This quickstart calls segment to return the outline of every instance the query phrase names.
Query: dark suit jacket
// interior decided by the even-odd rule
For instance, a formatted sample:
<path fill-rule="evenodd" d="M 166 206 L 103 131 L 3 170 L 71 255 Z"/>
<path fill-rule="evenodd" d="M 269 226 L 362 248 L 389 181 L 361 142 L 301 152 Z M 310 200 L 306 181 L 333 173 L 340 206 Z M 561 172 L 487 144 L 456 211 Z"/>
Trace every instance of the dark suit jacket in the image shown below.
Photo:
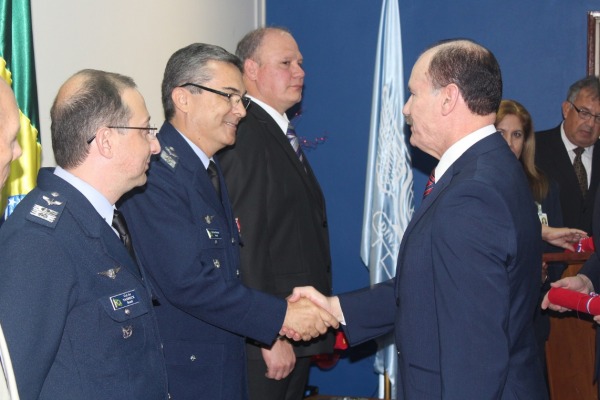
<path fill-rule="evenodd" d="M 80 192 L 64 180 L 54 175 L 52 169 L 41 169 L 38 178 L 38 186 L 21 203 L 0 229 L 0 318 L 10 351 L 21 400 L 45 399 L 50 400 L 162 399 L 167 399 L 167 378 L 157 325 L 150 294 L 139 273 L 135 263 L 115 233 Z"/>
<path fill-rule="evenodd" d="M 396 278 L 375 287 L 339 296 L 347 325 L 346 332 L 351 344 L 371 339 L 393 330 L 398 350 L 399 367 L 397 385 L 398 399 L 543 399 L 547 396 L 532 325 L 532 317 L 539 293 L 541 257 L 541 227 L 522 168 L 500 135 L 496 133 L 476 143 L 453 163 L 415 213 L 403 237 L 399 253 Z"/>
<path fill-rule="evenodd" d="M 244 335 L 265 343 L 271 343 L 276 337 L 282 325 L 287 307 L 285 301 L 243 286 L 239 274 L 239 242 L 223 177 L 219 171 L 223 202 L 219 200 L 203 164 L 189 145 L 170 123 L 166 122 L 158 133 L 163 152 L 151 162 L 146 188 L 131 194 L 121 208 L 127 219 L 137 253 L 149 272 L 150 278 L 159 295 L 156 312 L 163 341 L 170 393 L 176 400 L 221 399 L 247 399 Z"/>
<path fill-rule="evenodd" d="M 535 163 L 540 168 L 553 180 L 559 185 L 560 195 L 564 226 L 581 229 L 592 235 L 592 218 L 595 195 L 600 181 L 600 152 L 595 148 L 593 152 L 591 181 L 587 196 L 581 194 L 573 166 L 561 137 L 559 126 L 553 129 L 536 133 L 536 152 Z"/>
<path fill-rule="evenodd" d="M 297 286 L 313 286 L 326 295 L 331 293 L 331 263 L 325 201 L 316 178 L 305 156 L 305 170 L 286 137 L 274 120 L 259 105 L 252 103 L 245 118 L 238 127 L 236 144 L 219 153 L 218 157 L 225 176 L 234 211 L 234 216 L 239 220 L 243 245 L 241 252 L 242 279 L 246 285 L 285 298 Z M 329 334 L 327 340 L 322 337 L 313 341 L 311 346 L 301 343 L 295 346 L 297 356 L 331 352 L 333 345 L 333 335 Z M 249 357 L 262 357 L 257 349 L 249 349 Z"/>

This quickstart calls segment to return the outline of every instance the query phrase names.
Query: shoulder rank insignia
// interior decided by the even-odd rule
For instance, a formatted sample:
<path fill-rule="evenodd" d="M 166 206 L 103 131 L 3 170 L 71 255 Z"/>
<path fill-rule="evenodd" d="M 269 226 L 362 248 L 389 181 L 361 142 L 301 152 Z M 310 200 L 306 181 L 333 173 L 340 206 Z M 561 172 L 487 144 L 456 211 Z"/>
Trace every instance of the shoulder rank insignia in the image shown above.
<path fill-rule="evenodd" d="M 48 197 L 49 196 L 42 195 L 42 199 L 48 204 L 46 205 L 62 205 L 62 202 L 58 201 Z"/>
<path fill-rule="evenodd" d="M 63 211 L 67 201 L 59 198 L 59 194 L 55 192 L 50 193 L 44 193 L 39 196 L 27 216 L 27 219 L 42 225 L 50 227 L 55 227 Z"/>
<path fill-rule="evenodd" d="M 177 165 L 178 161 L 178 157 L 176 153 L 174 148 L 171 146 L 165 146 L 161 152 L 160 157 L 170 168 L 174 169 Z"/>

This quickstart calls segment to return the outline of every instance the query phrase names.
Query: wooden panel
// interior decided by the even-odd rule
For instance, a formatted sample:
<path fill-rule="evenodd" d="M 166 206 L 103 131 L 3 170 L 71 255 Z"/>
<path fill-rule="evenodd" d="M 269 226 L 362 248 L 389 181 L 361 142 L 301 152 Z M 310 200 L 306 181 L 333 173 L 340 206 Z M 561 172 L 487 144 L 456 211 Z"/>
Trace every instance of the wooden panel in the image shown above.
<path fill-rule="evenodd" d="M 595 349 L 595 324 L 589 315 L 571 312 L 551 316 L 550 321 L 551 330 L 549 338 L 546 344 L 546 351 L 550 396 L 551 400 L 598 400 L 597 384 L 594 383 Z M 570 262 L 562 277 L 575 276 L 589 254 L 573 253 L 567 261 Z M 549 261 L 563 261 L 554 259 Z"/>

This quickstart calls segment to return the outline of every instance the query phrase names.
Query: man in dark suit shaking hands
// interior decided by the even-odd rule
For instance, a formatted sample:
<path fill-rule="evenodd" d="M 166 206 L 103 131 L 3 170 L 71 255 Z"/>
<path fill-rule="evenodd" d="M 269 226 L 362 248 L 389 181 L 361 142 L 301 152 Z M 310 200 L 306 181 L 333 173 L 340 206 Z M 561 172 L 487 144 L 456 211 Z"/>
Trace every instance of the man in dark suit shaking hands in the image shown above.
<path fill-rule="evenodd" d="M 416 62 L 409 80 L 410 96 L 403 110 L 412 130 L 411 143 L 439 160 L 432 187 L 406 229 L 399 252 L 396 277 L 373 287 L 329 298 L 319 295 L 311 288 L 296 289 L 295 296 L 304 295 L 325 306 L 341 321 L 346 321 L 345 332 L 352 345 L 394 331 L 398 353 L 397 399 L 546 399 L 547 395 L 536 347 L 532 324 L 539 291 L 539 266 L 541 262 L 540 224 L 522 167 L 493 125 L 502 94 L 502 80 L 499 66 L 493 54 L 483 47 L 469 40 L 454 40 L 440 43 L 425 51 Z"/>
<path fill-rule="evenodd" d="M 301 148 L 285 112 L 301 101 L 304 81 L 303 58 L 295 40 L 287 30 L 280 28 L 260 28 L 249 33 L 238 43 L 237 52 L 243 63 L 243 80 L 252 101 L 245 118 L 239 124 L 235 145 L 224 150 L 219 156 L 242 237 L 241 261 L 242 277 L 245 284 L 283 298 L 296 286 L 312 285 L 328 295 L 331 290 L 331 262 L 325 201 L 316 178 Z M 249 343 L 247 347 L 250 398 L 254 400 L 302 400 L 309 373 L 310 355 L 331 352 L 333 345 L 333 332 L 307 344 L 293 345 L 285 339 L 277 341 L 270 347 Z"/>

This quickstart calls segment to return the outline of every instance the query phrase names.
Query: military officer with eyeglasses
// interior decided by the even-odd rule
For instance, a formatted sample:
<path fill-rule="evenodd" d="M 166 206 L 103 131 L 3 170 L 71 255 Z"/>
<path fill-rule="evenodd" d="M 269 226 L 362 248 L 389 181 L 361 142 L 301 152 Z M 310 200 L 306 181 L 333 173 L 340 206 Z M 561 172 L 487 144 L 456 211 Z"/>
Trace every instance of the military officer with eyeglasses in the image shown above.
<path fill-rule="evenodd" d="M 36 188 L 25 197 L 0 229 L 0 317 L 11 356 L 21 400 L 87 400 L 128 399 L 163 400 L 168 398 L 166 370 L 150 290 L 144 272 L 112 226 L 116 214 L 114 205 L 125 192 L 144 183 L 151 155 L 161 151 L 144 100 L 132 79 L 118 74 L 95 70 L 83 70 L 70 77 L 60 89 L 51 110 L 53 146 L 57 167 L 40 169 Z"/>
<path fill-rule="evenodd" d="M 162 99 L 166 120 L 158 135 L 163 151 L 151 164 L 147 185 L 127 195 L 121 207 L 127 219 L 137 253 L 148 270 L 149 279 L 158 291 L 156 312 L 163 341 L 170 393 L 176 400 L 198 400 L 209 399 L 246 400 L 247 396 L 245 337 L 267 344 L 272 344 L 284 327 L 297 327 L 304 341 L 311 339 L 339 324 L 330 314 L 306 301 L 297 306 L 284 300 L 244 286 L 240 277 L 239 236 L 227 190 L 218 162 L 213 157 L 217 151 L 235 142 L 237 126 L 246 113 L 249 102 L 243 82 L 240 59 L 217 46 L 195 43 L 176 51 L 167 62 L 162 85 Z"/>

